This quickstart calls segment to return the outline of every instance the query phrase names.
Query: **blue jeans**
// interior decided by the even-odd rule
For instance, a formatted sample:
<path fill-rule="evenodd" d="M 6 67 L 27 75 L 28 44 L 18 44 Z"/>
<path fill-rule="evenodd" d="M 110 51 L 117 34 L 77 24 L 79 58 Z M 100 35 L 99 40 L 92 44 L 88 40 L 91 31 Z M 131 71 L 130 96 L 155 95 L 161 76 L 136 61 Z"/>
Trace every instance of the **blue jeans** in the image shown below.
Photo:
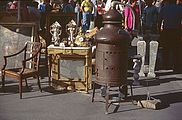
<path fill-rule="evenodd" d="M 89 30 L 91 18 L 91 12 L 83 12 L 82 15 L 82 19 L 83 17 L 82 22 L 82 28 L 84 33 L 88 30 Z"/>

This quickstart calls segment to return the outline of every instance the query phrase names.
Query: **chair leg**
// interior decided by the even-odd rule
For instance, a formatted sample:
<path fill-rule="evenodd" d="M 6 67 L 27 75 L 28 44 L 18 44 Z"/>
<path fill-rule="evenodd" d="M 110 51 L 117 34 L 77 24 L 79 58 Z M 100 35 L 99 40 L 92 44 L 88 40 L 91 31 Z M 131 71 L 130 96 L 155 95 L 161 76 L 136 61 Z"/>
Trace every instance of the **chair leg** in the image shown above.
<path fill-rule="evenodd" d="M 93 89 L 92 98 L 92 102 L 94 102 L 95 92 L 95 82 L 93 82 Z"/>
<path fill-rule="evenodd" d="M 4 92 L 5 80 L 5 74 L 6 73 L 2 72 L 2 89 Z"/>
<path fill-rule="evenodd" d="M 20 99 L 22 99 L 22 81 L 23 83 L 22 79 L 22 77 L 19 81 L 19 89 Z"/>
<path fill-rule="evenodd" d="M 121 86 L 119 86 L 119 92 L 118 97 L 120 101 L 123 97 L 123 94 L 121 88 Z"/>
<path fill-rule="evenodd" d="M 28 90 L 28 87 L 29 89 L 27 79 L 25 79 L 25 83 Z"/>
<path fill-rule="evenodd" d="M 42 88 L 41 87 L 39 75 L 36 75 L 37 79 L 37 81 L 40 92 L 42 92 Z"/>

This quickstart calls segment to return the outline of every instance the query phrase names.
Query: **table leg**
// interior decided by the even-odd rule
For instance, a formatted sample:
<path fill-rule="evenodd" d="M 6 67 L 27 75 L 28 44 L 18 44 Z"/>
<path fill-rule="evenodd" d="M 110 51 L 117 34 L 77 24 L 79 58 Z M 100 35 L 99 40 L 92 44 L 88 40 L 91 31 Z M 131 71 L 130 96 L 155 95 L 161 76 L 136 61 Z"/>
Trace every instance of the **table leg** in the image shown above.
<path fill-rule="evenodd" d="M 52 55 L 50 55 L 48 56 L 49 60 L 48 63 L 49 61 L 48 66 L 49 64 L 49 69 L 48 76 L 49 80 L 48 83 L 49 81 L 49 86 L 51 86 L 52 76 Z"/>
<path fill-rule="evenodd" d="M 86 87 L 86 91 L 88 94 L 88 86 L 89 88 L 88 81 L 88 76 L 89 78 L 88 73 L 88 61 L 89 63 L 88 59 L 88 55 L 86 55 L 85 58 L 86 58 L 85 69 L 85 75 Z"/>

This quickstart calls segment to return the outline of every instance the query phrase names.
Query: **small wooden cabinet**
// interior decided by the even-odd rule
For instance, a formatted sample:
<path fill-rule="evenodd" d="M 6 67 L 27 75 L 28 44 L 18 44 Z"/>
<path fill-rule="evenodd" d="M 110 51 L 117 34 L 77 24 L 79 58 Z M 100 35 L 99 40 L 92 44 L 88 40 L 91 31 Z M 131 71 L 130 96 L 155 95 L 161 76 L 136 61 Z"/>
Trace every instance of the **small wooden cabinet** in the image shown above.
<path fill-rule="evenodd" d="M 88 90 L 91 89 L 92 73 L 92 64 L 91 66 L 92 58 L 92 52 L 90 47 L 58 47 L 53 45 L 49 45 L 48 47 L 49 65 L 49 79 L 52 84 L 52 86 L 59 89 L 59 88 L 68 89 L 73 89 L 79 91 L 83 91 L 88 93 Z"/>

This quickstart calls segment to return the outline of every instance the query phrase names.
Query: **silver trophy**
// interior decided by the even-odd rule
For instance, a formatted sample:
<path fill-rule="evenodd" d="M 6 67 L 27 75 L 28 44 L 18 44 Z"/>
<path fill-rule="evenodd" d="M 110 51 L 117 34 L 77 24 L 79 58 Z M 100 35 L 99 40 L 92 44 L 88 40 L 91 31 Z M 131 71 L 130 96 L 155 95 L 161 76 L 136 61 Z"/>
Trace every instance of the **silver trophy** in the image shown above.
<path fill-rule="evenodd" d="M 69 36 L 68 41 L 69 39 L 68 43 L 70 46 L 74 46 L 74 38 L 75 40 L 74 36 L 76 33 L 76 22 L 73 20 L 71 20 L 66 26 L 66 31 Z"/>
<path fill-rule="evenodd" d="M 60 36 L 62 32 L 61 26 L 57 21 L 51 25 L 50 28 L 50 32 L 52 36 L 52 42 L 54 45 L 55 46 L 59 46 L 60 44 Z"/>

